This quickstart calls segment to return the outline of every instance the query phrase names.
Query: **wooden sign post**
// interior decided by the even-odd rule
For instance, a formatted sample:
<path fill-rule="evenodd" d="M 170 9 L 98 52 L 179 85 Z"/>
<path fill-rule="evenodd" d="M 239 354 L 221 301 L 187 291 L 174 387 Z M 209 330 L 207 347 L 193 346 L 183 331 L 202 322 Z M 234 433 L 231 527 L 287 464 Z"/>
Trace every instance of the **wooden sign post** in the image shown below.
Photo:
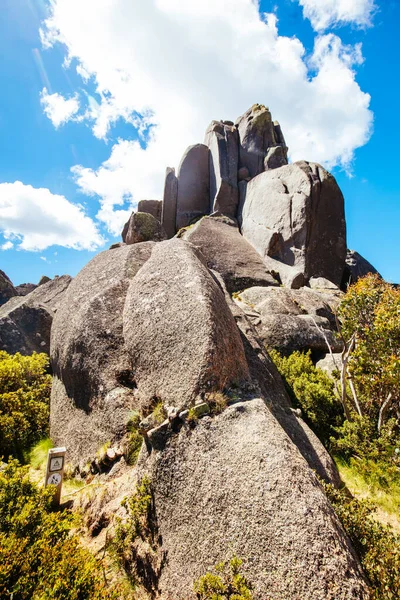
<path fill-rule="evenodd" d="M 59 505 L 61 496 L 64 469 L 66 448 L 64 447 L 50 449 L 48 452 L 48 457 L 45 481 L 45 486 L 52 485 L 56 485 L 56 491 L 54 497 L 55 504 Z"/>

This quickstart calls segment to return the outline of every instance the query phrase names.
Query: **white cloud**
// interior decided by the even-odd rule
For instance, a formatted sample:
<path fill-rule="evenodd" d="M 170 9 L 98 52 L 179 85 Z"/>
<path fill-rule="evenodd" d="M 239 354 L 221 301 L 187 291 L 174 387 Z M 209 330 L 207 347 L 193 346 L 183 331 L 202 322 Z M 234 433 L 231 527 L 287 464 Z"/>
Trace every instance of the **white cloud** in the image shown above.
<path fill-rule="evenodd" d="M 57 245 L 80 250 L 94 250 L 105 243 L 91 218 L 86 216 L 82 207 L 71 203 L 64 196 L 52 194 L 47 188 L 35 188 L 17 181 L 13 183 L 0 183 L 0 227 L 5 239 L 18 241 L 18 248 L 25 250 L 43 250 L 52 245 Z"/>
<path fill-rule="evenodd" d="M 115 233 L 120 230 L 130 205 L 143 198 L 160 198 L 166 166 L 177 166 L 186 146 L 203 140 L 205 128 L 213 118 L 234 119 L 256 102 L 268 104 L 275 119 L 280 121 L 289 146 L 291 160 L 306 159 L 349 168 L 356 148 L 366 143 L 371 133 L 372 115 L 369 109 L 370 97 L 361 90 L 355 78 L 355 69 L 361 60 L 361 46 L 346 46 L 335 35 L 317 36 L 313 56 L 307 56 L 300 39 L 279 36 L 277 20 L 274 14 L 260 16 L 256 0 L 147 0 L 84 0 L 52 0 L 50 16 L 42 33 L 45 45 L 50 46 L 60 42 L 67 48 L 69 64 L 75 64 L 85 83 L 90 77 L 96 86 L 96 99 L 90 99 L 86 117 L 93 120 L 93 132 L 98 137 L 105 137 L 111 125 L 120 117 L 140 127 L 142 135 L 151 126 L 147 147 L 131 141 L 120 140 L 112 148 L 110 158 L 95 170 L 78 164 L 73 170 L 77 183 L 87 195 L 99 195 L 101 206 L 99 217 Z"/>
<path fill-rule="evenodd" d="M 53 125 L 57 128 L 73 118 L 79 110 L 80 106 L 79 104 L 78 95 L 76 94 L 71 98 L 67 99 L 57 93 L 49 94 L 46 87 L 44 87 L 40 95 L 40 99 L 41 103 L 44 108 L 44 111 L 48 118 L 52 121 Z"/>
<path fill-rule="evenodd" d="M 373 14 L 376 12 L 376 5 L 374 0 L 298 0 L 304 11 L 304 17 L 309 19 L 313 27 L 316 31 L 323 31 L 333 26 L 348 24 L 353 24 L 359 27 L 364 28 L 371 26 Z"/>
<path fill-rule="evenodd" d="M 0 246 L 1 250 L 5 250 L 3 251 L 9 250 L 13 248 L 13 243 L 10 241 L 6 241 L 5 243 Z"/>

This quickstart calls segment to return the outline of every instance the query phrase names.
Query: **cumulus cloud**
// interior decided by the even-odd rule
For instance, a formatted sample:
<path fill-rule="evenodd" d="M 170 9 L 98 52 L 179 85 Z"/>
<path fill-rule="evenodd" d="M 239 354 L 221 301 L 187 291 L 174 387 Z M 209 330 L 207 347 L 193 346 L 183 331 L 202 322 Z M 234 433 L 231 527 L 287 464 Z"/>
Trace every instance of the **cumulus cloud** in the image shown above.
<path fill-rule="evenodd" d="M 12 239 L 19 249 L 28 250 L 43 250 L 52 245 L 58 245 L 80 250 L 95 250 L 105 242 L 99 233 L 92 219 L 87 216 L 81 206 L 71 203 L 64 196 L 53 194 L 46 188 L 35 188 L 17 181 L 13 183 L 0 183 L 0 228 L 5 239 L 10 240 L 3 245 L 3 249 L 8 249 Z"/>
<path fill-rule="evenodd" d="M 255 0 L 147 0 L 85 0 L 52 0 L 50 15 L 43 27 L 42 38 L 45 45 L 63 44 L 67 51 L 69 64 L 77 66 L 83 85 L 90 79 L 96 86 L 96 99 L 90 102 L 85 115 L 93 121 L 93 132 L 98 137 L 106 137 L 110 127 L 119 117 L 131 123 L 139 131 L 139 141 L 120 140 L 112 147 L 110 157 L 96 170 L 78 164 L 73 170 L 77 183 L 86 194 L 99 196 L 101 208 L 98 216 L 114 234 L 119 231 L 130 207 L 143 198 L 161 197 L 165 166 L 178 166 L 181 155 L 188 145 L 202 141 L 207 124 L 213 119 L 234 119 L 255 103 L 268 104 L 275 119 L 280 121 L 289 146 L 291 160 L 304 159 L 322 162 L 329 167 L 337 165 L 349 169 L 355 149 L 366 143 L 371 133 L 372 115 L 369 109 L 370 96 L 361 90 L 356 80 L 356 69 L 362 59 L 361 46 L 345 46 L 334 34 L 316 36 L 314 52 L 308 57 L 300 40 L 279 35 L 277 17 L 272 14 L 261 14 Z"/>
<path fill-rule="evenodd" d="M 364 29 L 372 25 L 372 17 L 376 10 L 376 5 L 374 0 L 298 0 L 304 11 L 304 17 L 309 19 L 314 29 L 319 32 L 323 31 L 331 27 L 346 24 L 353 24 Z"/>
<path fill-rule="evenodd" d="M 5 251 L 13 248 L 13 243 L 10 241 L 6 241 L 5 243 L 0 246 L 0 249 Z"/>
<path fill-rule="evenodd" d="M 67 99 L 57 93 L 49 94 L 46 87 L 44 87 L 40 95 L 40 100 L 46 114 L 56 128 L 64 124 L 71 119 L 78 113 L 80 106 L 77 93 L 72 97 Z"/>

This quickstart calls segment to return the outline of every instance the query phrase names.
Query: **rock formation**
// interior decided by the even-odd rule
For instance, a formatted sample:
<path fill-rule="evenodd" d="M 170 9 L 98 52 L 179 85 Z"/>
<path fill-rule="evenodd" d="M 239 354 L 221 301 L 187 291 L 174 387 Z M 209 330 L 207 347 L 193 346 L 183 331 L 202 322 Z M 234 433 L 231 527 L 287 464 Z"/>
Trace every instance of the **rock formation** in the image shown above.
<path fill-rule="evenodd" d="M 263 257 L 269 256 L 288 265 L 298 267 L 304 274 L 306 282 L 310 277 L 323 277 L 340 286 L 346 254 L 346 232 L 343 196 L 333 176 L 319 165 L 302 161 L 265 172 L 252 179 L 247 185 L 246 196 L 242 211 L 242 232 Z"/>
<path fill-rule="evenodd" d="M 0 306 L 6 303 L 11 298 L 18 295 L 18 294 L 11 281 L 4 271 L 0 271 Z"/>
<path fill-rule="evenodd" d="M 352 250 L 347 250 L 347 252 L 343 274 L 341 287 L 345 292 L 349 284 L 356 282 L 360 278 L 365 276 L 370 273 L 381 276 L 372 264 L 370 263 L 357 252 Z"/>
<path fill-rule="evenodd" d="M 0 349 L 13 353 L 18 352 L 27 355 L 35 351 L 50 353 L 50 335 L 53 318 L 71 281 L 71 276 L 62 276 L 41 285 L 28 294 L 21 297 L 15 296 L 0 308 Z"/>
<path fill-rule="evenodd" d="M 0 311 L 1 332 L 20 328 L 33 312 L 31 331 L 13 346 L 40 347 L 51 329 L 51 361 L 54 374 L 51 402 L 51 435 L 57 445 L 66 445 L 72 466 L 89 464 L 103 444 L 123 445 L 133 415 L 140 414 L 139 430 L 144 437 L 136 474 L 150 476 L 153 502 L 151 519 L 158 534 L 159 569 L 144 563 L 152 598 L 182 600 L 194 599 L 192 582 L 214 564 L 236 554 L 244 559 L 244 572 L 254 587 L 254 600 L 368 600 L 369 594 L 358 560 L 314 473 L 338 486 L 339 476 L 330 455 L 292 406 L 284 385 L 267 351 L 270 346 L 286 353 L 311 349 L 315 361 L 330 351 L 341 352 L 334 313 L 342 293 L 338 288 L 346 276 L 346 234 L 343 197 L 335 179 L 320 165 L 303 161 L 288 165 L 286 144 L 280 127 L 265 106 L 255 105 L 236 121 L 212 121 L 206 132 L 205 143 L 188 147 L 177 170 L 167 169 L 162 201 L 142 200 L 123 229 L 123 242 L 95 256 L 59 296 L 46 301 L 43 295 L 57 280 L 42 285 L 24 298 L 11 298 Z M 11 283 L 3 279 L 7 294 L 17 296 Z M 156 421 L 154 408 L 162 406 L 162 423 Z"/>
<path fill-rule="evenodd" d="M 58 442 L 68 444 L 70 460 L 77 461 L 94 457 L 98 448 L 108 441 L 122 435 L 131 410 L 137 406 L 134 391 L 136 387 L 135 376 L 131 369 L 130 360 L 123 342 L 123 320 L 122 316 L 126 295 L 130 282 L 150 256 L 154 244 L 150 241 L 102 252 L 89 262 L 72 282 L 63 303 L 54 320 L 51 337 L 51 358 L 54 375 L 51 403 L 51 436 Z"/>
<path fill-rule="evenodd" d="M 163 241 L 167 236 L 159 220 L 156 219 L 154 215 L 148 212 L 141 212 L 133 212 L 130 218 L 124 227 L 122 234 L 123 242 L 129 245 L 149 241 Z"/>

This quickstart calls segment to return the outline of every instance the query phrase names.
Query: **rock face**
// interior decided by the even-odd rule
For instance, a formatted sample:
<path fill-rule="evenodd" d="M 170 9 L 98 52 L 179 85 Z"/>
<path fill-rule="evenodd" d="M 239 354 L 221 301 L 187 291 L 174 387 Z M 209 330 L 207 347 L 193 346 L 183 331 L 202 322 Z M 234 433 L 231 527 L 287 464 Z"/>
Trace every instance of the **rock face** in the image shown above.
<path fill-rule="evenodd" d="M 379 275 L 381 277 L 379 273 L 371 263 L 370 263 L 358 253 L 352 250 L 347 250 L 344 272 L 341 284 L 341 288 L 345 291 L 350 284 L 365 276 L 370 273 Z"/>
<path fill-rule="evenodd" d="M 161 241 L 167 239 L 167 236 L 159 220 L 156 219 L 153 215 L 148 212 L 137 212 L 132 214 L 130 218 L 124 227 L 122 235 L 123 240 L 127 245 L 150 241 Z"/>
<path fill-rule="evenodd" d="M 129 288 L 124 309 L 124 337 L 131 361 L 131 367 L 135 375 L 138 396 L 142 403 L 148 403 L 153 396 L 161 399 L 165 404 L 178 407 L 189 406 L 201 391 L 220 389 L 247 381 L 249 376 L 241 339 L 233 317 L 226 304 L 223 293 L 191 245 L 181 240 L 171 240 L 155 246 L 150 258 L 133 280 Z"/>
<path fill-rule="evenodd" d="M 28 283 L 24 283 L 14 287 L 17 292 L 17 296 L 25 296 L 31 293 L 37 286 L 36 284 Z"/>
<path fill-rule="evenodd" d="M 156 218 L 157 220 L 161 222 L 162 206 L 162 201 L 158 200 L 142 200 L 138 202 L 137 212 L 142 212 L 150 214 Z"/>
<path fill-rule="evenodd" d="M 310 349 L 315 352 L 323 354 L 329 352 L 328 343 L 334 352 L 339 352 L 342 348 L 342 343 L 335 335 L 336 327 L 334 311 L 340 299 L 340 292 L 329 291 L 325 294 L 317 293 L 306 287 L 299 290 L 291 290 L 283 288 L 267 288 L 253 287 L 240 293 L 239 299 L 236 300 L 247 312 L 256 328 L 260 337 L 267 346 L 277 349 L 286 354 L 296 351 L 306 351 Z M 247 304 L 250 309 L 243 306 L 243 302 Z"/>
<path fill-rule="evenodd" d="M 311 277 L 323 277 L 340 286 L 346 253 L 346 231 L 343 196 L 333 176 L 317 164 L 302 161 L 263 173 L 248 182 L 242 216 L 242 232 L 262 256 L 271 256 L 290 266 L 301 267 L 307 280 Z"/>
<path fill-rule="evenodd" d="M 136 406 L 134 390 L 135 386 L 130 367 L 130 361 L 125 349 L 122 328 L 122 314 L 129 283 L 150 256 L 154 243 L 148 242 L 105 251 L 99 254 L 89 262 L 73 281 L 54 320 L 51 337 L 51 359 L 54 375 L 51 402 L 51 435 L 56 444 L 69 446 L 69 460 L 78 461 L 82 458 L 93 457 L 100 446 L 122 434 L 130 411 Z"/>
<path fill-rule="evenodd" d="M 178 181 L 175 173 L 175 169 L 167 167 L 166 172 L 164 187 L 161 221 L 168 238 L 174 237 L 176 231 L 177 195 L 178 193 Z"/>
<path fill-rule="evenodd" d="M 11 298 L 18 295 L 18 294 L 11 281 L 4 271 L 0 271 L 0 306 L 6 303 Z"/>
<path fill-rule="evenodd" d="M 158 584 L 161 597 L 179 600 L 194 599 L 193 581 L 217 563 L 235 554 L 244 558 L 243 571 L 254 587 L 254 600 L 263 600 L 267 597 L 272 600 L 336 600 L 367 599 L 369 595 L 357 560 L 332 508 L 309 467 L 261 399 L 256 399 L 229 407 L 218 417 L 202 419 L 192 431 L 185 428 L 171 438 L 162 452 L 153 451 L 141 468 L 150 474 L 156 509 L 158 532 L 162 540 L 161 551 L 165 558 Z"/>
<path fill-rule="evenodd" d="M 187 149 L 180 163 L 177 175 L 178 183 L 177 201 L 176 222 L 176 231 L 189 225 L 193 219 L 210 213 L 210 175 L 209 156 L 210 152 L 207 146 L 203 144 L 197 144 Z"/>
<path fill-rule="evenodd" d="M 216 217 L 205 217 L 185 232 L 183 237 L 196 247 L 200 249 L 206 260 L 208 268 L 220 273 L 229 292 L 232 293 L 251 286 L 278 286 L 278 283 L 267 270 L 266 266 L 259 255 L 240 233 L 234 223 L 228 224 L 223 219 Z"/>
<path fill-rule="evenodd" d="M 235 124 L 238 130 L 240 142 L 239 157 L 239 166 L 247 168 L 250 179 L 266 170 L 282 166 L 283 164 L 287 164 L 287 149 L 281 129 L 278 123 L 272 121 L 271 114 L 266 106 L 255 104 L 246 113 L 237 119 Z"/>
<path fill-rule="evenodd" d="M 367 600 L 369 596 L 361 567 L 314 473 L 337 485 L 340 479 L 333 461 L 324 447 L 292 407 L 283 382 L 266 349 L 267 344 L 285 352 L 312 349 L 314 359 L 342 349 L 336 338 L 334 310 L 338 302 L 346 250 L 343 197 L 333 177 L 317 164 L 303 162 L 287 165 L 287 146 L 281 130 L 266 108 L 257 104 L 236 122 L 212 121 L 204 143 L 188 148 L 175 175 L 174 169 L 167 169 L 162 208 L 142 204 L 123 229 L 123 244 L 96 256 L 76 277 L 60 302 L 51 329 L 51 357 L 54 374 L 51 402 L 51 434 L 57 445 L 67 445 L 72 464 L 90 461 L 107 441 L 118 447 L 134 410 L 140 413 L 139 429 L 144 437 L 136 473 L 150 475 L 154 530 L 158 535 L 158 554 L 137 565 L 146 575 L 152 597 L 161 600 L 194 600 L 193 581 L 214 565 L 236 554 L 244 560 L 244 572 L 254 587 L 254 600 Z M 153 411 L 161 402 L 167 418 L 159 425 Z M 6 306 L 15 308 L 23 300 L 13 298 Z M 42 303 L 43 318 L 53 310 Z M 110 449 L 110 460 L 123 451 Z M 221 411 L 217 414 L 215 398 L 219 398 Z"/>
<path fill-rule="evenodd" d="M 62 276 L 48 282 L 36 288 L 28 295 L 21 297 L 13 297 L 4 305 L 0 309 L 0 349 L 13 353 L 19 352 L 26 355 L 36 352 L 50 352 L 50 335 L 53 318 L 71 281 L 71 276 Z"/>
<path fill-rule="evenodd" d="M 239 199 L 238 186 L 237 187 L 238 175 L 238 156 L 239 150 L 237 129 L 232 125 L 223 122 L 213 121 L 207 129 L 205 139 L 205 144 L 210 148 L 210 208 L 211 212 L 218 211 L 228 216 L 232 217 L 236 216 Z"/>

